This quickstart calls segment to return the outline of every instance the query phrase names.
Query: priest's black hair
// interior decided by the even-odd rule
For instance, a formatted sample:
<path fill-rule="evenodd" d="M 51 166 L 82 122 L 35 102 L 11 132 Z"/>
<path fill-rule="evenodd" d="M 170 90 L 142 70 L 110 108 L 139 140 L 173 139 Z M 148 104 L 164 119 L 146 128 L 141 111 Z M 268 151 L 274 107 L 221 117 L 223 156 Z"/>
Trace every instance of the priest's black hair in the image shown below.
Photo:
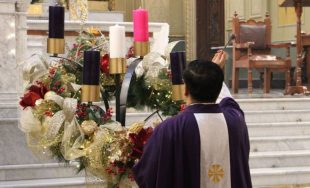
<path fill-rule="evenodd" d="M 183 73 L 183 78 L 186 85 L 189 93 L 192 98 L 198 102 L 215 102 L 218 97 L 221 90 L 224 79 L 224 75 L 222 69 L 216 64 L 210 61 L 198 60 L 194 60 L 189 63 L 187 67 Z"/>

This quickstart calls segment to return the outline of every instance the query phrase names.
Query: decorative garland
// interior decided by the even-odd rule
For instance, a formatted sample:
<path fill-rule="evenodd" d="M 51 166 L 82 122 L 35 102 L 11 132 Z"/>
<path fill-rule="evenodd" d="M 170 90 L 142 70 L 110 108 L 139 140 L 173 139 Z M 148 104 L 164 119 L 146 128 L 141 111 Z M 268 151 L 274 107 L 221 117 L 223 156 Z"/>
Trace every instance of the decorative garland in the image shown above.
<path fill-rule="evenodd" d="M 91 32 L 82 32 L 65 58 L 61 58 L 48 64 L 45 60 L 38 64 L 25 66 L 23 70 L 24 79 L 27 84 L 26 90 L 19 104 L 23 107 L 20 122 L 20 129 L 26 134 L 28 146 L 40 157 L 57 158 L 59 162 L 68 162 L 73 161 L 78 162 L 79 170 L 84 170 L 101 179 L 106 180 L 108 187 L 115 187 L 123 183 L 134 184 L 131 169 L 137 160 L 141 157 L 144 145 L 158 123 L 157 121 L 151 123 L 147 128 L 144 123 L 136 123 L 127 128 L 122 127 L 119 123 L 112 120 L 112 111 L 107 104 L 105 110 L 96 105 L 80 103 L 80 101 L 83 60 L 83 51 L 95 48 L 101 51 L 103 55 L 100 63 L 101 77 L 101 91 L 103 100 L 109 101 L 115 90 L 113 78 L 109 73 L 108 41 L 102 34 L 99 38 L 92 28 Z M 182 102 L 172 102 L 168 65 L 165 59 L 158 54 L 151 53 L 144 58 L 143 63 L 137 67 L 135 76 L 131 84 L 128 97 L 128 107 L 140 108 L 144 106 L 160 111 L 167 116 L 176 114 L 181 108 Z M 132 56 L 132 47 L 127 54 L 129 63 Z"/>

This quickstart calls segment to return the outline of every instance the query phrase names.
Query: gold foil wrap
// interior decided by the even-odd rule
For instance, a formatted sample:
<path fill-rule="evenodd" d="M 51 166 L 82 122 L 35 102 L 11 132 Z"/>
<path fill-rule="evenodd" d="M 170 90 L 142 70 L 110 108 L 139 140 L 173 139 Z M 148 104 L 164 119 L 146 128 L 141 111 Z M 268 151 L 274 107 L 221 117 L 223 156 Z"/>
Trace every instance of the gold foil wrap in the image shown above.
<path fill-rule="evenodd" d="M 81 100 L 83 102 L 98 102 L 100 98 L 100 86 L 98 85 L 82 85 L 82 89 Z"/>
<path fill-rule="evenodd" d="M 172 100 L 176 101 L 185 100 L 185 84 L 182 84 L 178 85 L 172 85 Z"/>
<path fill-rule="evenodd" d="M 125 59 L 123 58 L 110 58 L 109 65 L 109 73 L 112 74 L 122 74 L 126 73 L 126 66 Z"/>
<path fill-rule="evenodd" d="M 143 56 L 147 55 L 150 51 L 150 44 L 147 40 L 147 42 L 134 42 L 134 52 L 135 56 L 143 57 Z"/>
<path fill-rule="evenodd" d="M 52 54 L 64 54 L 65 50 L 65 40 L 62 38 L 48 38 L 47 43 L 47 53 Z"/>

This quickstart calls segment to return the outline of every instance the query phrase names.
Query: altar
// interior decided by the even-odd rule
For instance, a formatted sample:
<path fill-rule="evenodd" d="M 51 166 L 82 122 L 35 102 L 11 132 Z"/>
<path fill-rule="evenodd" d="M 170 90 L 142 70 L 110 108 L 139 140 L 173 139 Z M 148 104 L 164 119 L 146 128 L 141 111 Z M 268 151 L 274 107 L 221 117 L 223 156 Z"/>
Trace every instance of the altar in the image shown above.
<path fill-rule="evenodd" d="M 0 15 L 9 21 L 3 23 L 4 33 L 1 53 L 5 60 L 0 69 L 2 78 L 0 84 L 0 114 L 1 136 L 0 145 L 1 151 L 5 151 L 0 157 L 0 187 L 10 187 L 33 186 L 42 187 L 46 186 L 57 187 L 85 187 L 90 180 L 85 177 L 85 173 L 76 174 L 76 169 L 81 164 L 73 161 L 67 164 L 53 160 L 44 161 L 38 160 L 28 148 L 25 136 L 19 129 L 20 109 L 17 103 L 21 100 L 19 98 L 25 91 L 21 89 L 22 83 L 16 81 L 18 77 L 16 70 L 22 71 L 24 65 L 33 65 L 41 62 L 41 57 L 49 60 L 55 58 L 47 56 L 48 21 L 46 16 L 32 17 L 25 14 L 25 9 L 17 9 L 22 12 L 15 13 L 15 4 L 10 1 L 0 1 L 0 5 L 7 5 L 0 7 Z M 304 95 L 284 96 L 283 89 L 273 88 L 269 94 L 264 94 L 263 90 L 259 87 L 260 81 L 257 73 L 257 89 L 254 89 L 253 94 L 248 94 L 246 89 L 240 89 L 240 93 L 233 96 L 244 111 L 249 132 L 251 144 L 250 164 L 253 187 L 275 187 L 289 185 L 308 184 L 310 177 L 310 135 L 310 99 Z M 174 44 L 169 44 L 169 25 L 165 23 L 154 23 L 149 23 L 150 49 L 152 57 L 157 57 L 157 63 L 147 62 L 136 72 L 141 75 L 145 66 L 151 66 L 154 72 L 149 72 L 148 76 L 154 79 L 158 66 L 166 67 L 163 60 Z M 125 41 L 127 49 L 133 45 L 134 37 L 134 28 L 132 22 L 123 22 L 121 12 L 105 12 L 105 17 L 112 20 L 107 21 L 99 20 L 97 14 L 90 20 L 84 22 L 83 29 L 90 31 L 100 31 L 104 36 L 108 36 L 109 26 L 125 26 Z M 80 36 L 82 22 L 65 19 L 64 36 L 67 44 L 65 53 L 72 52 L 76 38 Z M 127 109 L 126 121 L 128 126 L 146 119 L 155 111 L 149 108 Z M 163 92 L 158 92 L 151 105 L 158 104 L 156 100 L 166 102 L 171 94 L 166 88 Z M 229 56 L 225 69 L 225 81 L 229 86 L 231 71 L 231 56 Z M 162 83 L 150 80 L 146 83 L 151 83 L 158 87 L 165 87 L 166 82 Z M 59 102 L 53 92 L 49 99 Z M 72 75 L 62 75 L 65 80 L 70 80 Z M 104 109 L 104 102 L 94 103 Z M 77 85 L 73 87 L 65 87 L 72 92 Z M 89 129 L 87 134 L 91 135 L 95 129 Z M 114 110 L 111 119 L 116 119 Z M 282 78 L 275 75 L 275 81 Z M 114 106 L 116 101 L 111 101 L 110 105 Z M 303 47 L 309 47 L 305 41 Z M 105 58 L 101 64 L 106 65 Z M 81 148 L 88 146 L 86 142 Z M 240 77 L 246 79 L 245 75 Z M 228 53 L 232 49 L 228 48 Z M 58 88 L 60 93 L 62 88 Z M 161 105 L 165 107 L 171 105 Z"/>

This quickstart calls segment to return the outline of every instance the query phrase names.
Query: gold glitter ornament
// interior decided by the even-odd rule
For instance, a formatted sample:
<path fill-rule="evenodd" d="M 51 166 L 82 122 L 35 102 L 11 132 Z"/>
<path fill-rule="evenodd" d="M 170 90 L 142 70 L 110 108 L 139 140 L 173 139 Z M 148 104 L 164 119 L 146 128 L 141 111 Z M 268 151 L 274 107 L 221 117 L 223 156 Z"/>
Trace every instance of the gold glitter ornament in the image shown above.
<path fill-rule="evenodd" d="M 44 95 L 44 99 L 50 98 L 51 97 L 57 95 L 57 93 L 53 91 L 49 91 Z"/>
<path fill-rule="evenodd" d="M 54 91 L 50 91 L 48 92 L 44 95 L 44 99 L 47 101 L 52 101 L 59 105 L 59 107 L 62 107 L 63 105 L 63 101 L 64 101 L 63 97 L 62 97 L 55 92 Z"/>
<path fill-rule="evenodd" d="M 38 106 L 45 100 L 42 99 L 38 99 L 37 101 L 36 99 L 35 105 Z"/>
<path fill-rule="evenodd" d="M 142 128 L 143 130 L 144 123 L 140 122 L 136 123 L 135 123 L 130 126 L 128 130 L 129 130 L 129 132 L 133 133 L 137 133 L 141 131 Z"/>
<path fill-rule="evenodd" d="M 88 1 L 86 0 L 70 0 L 69 6 L 70 18 L 72 20 L 78 20 L 82 22 L 83 23 L 87 20 L 88 14 Z"/>
<path fill-rule="evenodd" d="M 97 127 L 97 123 L 95 121 L 91 120 L 86 120 L 82 122 L 81 127 L 82 130 L 84 134 L 89 136 L 90 135 L 91 135 L 96 131 Z"/>

